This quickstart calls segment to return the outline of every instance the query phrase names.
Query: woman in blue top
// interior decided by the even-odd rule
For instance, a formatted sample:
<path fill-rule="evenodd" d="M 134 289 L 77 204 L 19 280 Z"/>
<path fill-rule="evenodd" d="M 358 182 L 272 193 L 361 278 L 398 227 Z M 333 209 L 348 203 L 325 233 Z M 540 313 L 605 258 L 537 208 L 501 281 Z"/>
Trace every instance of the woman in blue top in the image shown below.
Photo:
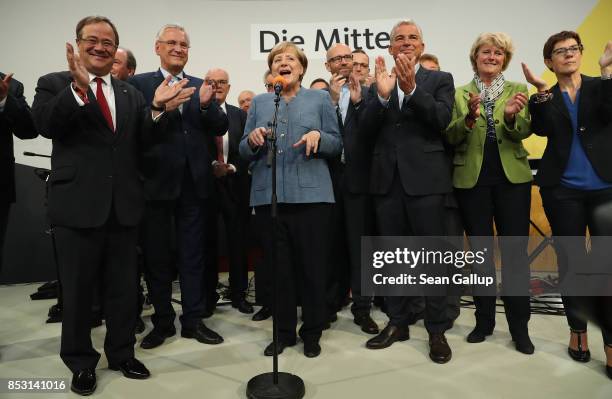
<path fill-rule="evenodd" d="M 274 93 L 264 93 L 253 98 L 239 149 L 242 157 L 251 162 L 252 181 L 250 203 L 255 209 L 259 224 L 266 231 L 261 231 L 265 256 L 276 250 L 276 276 L 278 283 L 277 297 L 279 336 L 277 350 L 280 354 L 285 347 L 295 345 L 297 320 L 296 295 L 301 291 L 303 324 L 300 330 L 300 336 L 304 342 L 304 354 L 308 357 L 317 357 L 320 352 L 319 339 L 328 319 L 325 296 L 331 213 L 334 198 L 327 160 L 341 154 L 342 144 L 336 113 L 330 97 L 326 91 L 305 89 L 300 86 L 307 67 L 307 58 L 299 48 L 290 42 L 282 42 L 275 46 L 268 55 L 268 65 L 274 77 L 282 76 L 286 82 L 282 91 L 277 118 L 277 147 L 276 181 L 278 205 L 278 225 L 275 242 L 272 238 L 272 227 L 270 210 L 272 172 L 267 162 L 269 150 L 265 142 L 274 113 Z M 273 354 L 273 347 L 271 343 L 263 352 L 269 356 Z M 264 264 L 271 264 L 269 259 Z"/>
<path fill-rule="evenodd" d="M 588 227 L 591 236 L 612 236 L 612 112 L 612 41 L 607 44 L 604 54 L 600 59 L 601 77 L 597 78 L 581 75 L 579 70 L 584 49 L 579 34 L 569 31 L 563 31 L 550 37 L 544 45 L 543 55 L 546 66 L 555 73 L 558 83 L 550 89 L 544 79 L 534 76 L 524 63 L 523 68 L 527 80 L 537 88 L 538 92 L 531 97 L 529 106 L 532 117 L 532 130 L 538 135 L 547 136 L 548 140 L 536 179 L 543 201 L 544 208 L 556 240 L 558 261 L 562 279 L 565 275 L 575 278 L 567 272 L 573 267 L 584 267 L 584 261 L 589 260 L 593 263 L 594 255 L 609 249 L 597 245 L 593 238 L 590 257 L 586 259 L 584 242 L 573 245 L 573 251 L 569 251 L 573 242 L 563 236 L 585 236 Z M 595 315 L 601 323 L 607 361 L 606 373 L 612 379 L 612 336 L 610 296 L 583 297 L 575 294 L 577 287 L 571 287 L 572 296 L 564 289 L 563 301 L 571 333 L 568 353 L 575 361 L 588 362 L 590 357 L 587 340 L 587 326 L 585 314 Z"/>

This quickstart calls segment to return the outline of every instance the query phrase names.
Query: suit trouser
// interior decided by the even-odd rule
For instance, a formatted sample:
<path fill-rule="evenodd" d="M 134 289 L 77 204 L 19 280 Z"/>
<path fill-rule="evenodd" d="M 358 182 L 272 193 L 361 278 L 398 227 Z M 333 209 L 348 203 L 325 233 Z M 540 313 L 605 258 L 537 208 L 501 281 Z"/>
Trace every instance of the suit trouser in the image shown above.
<path fill-rule="evenodd" d="M 271 254 L 276 253 L 276 263 L 277 295 L 276 302 L 278 317 L 279 340 L 289 343 L 295 343 L 297 321 L 296 300 L 298 292 L 302 292 L 302 313 L 303 323 L 298 334 L 305 341 L 318 341 L 328 320 L 328 312 L 325 293 L 327 283 L 330 240 L 329 236 L 331 211 L 332 204 L 322 203 L 310 204 L 278 204 L 278 220 L 275 242 L 270 211 L 270 206 L 256 206 L 256 216 L 261 219 L 264 253 L 267 265 L 272 265 Z"/>
<path fill-rule="evenodd" d="M 175 313 L 171 303 L 172 283 L 178 270 L 181 293 L 182 314 L 180 318 L 183 329 L 193 329 L 200 322 L 204 307 L 202 283 L 204 274 L 205 221 L 208 201 L 198 198 L 191 178 L 186 172 L 180 196 L 176 201 L 148 201 L 145 218 L 143 225 L 143 249 L 147 282 L 150 291 L 149 295 L 155 310 L 152 320 L 155 328 L 166 329 L 173 328 Z M 177 252 L 176 269 L 174 265 L 172 253 L 172 230 L 174 220 Z"/>
<path fill-rule="evenodd" d="M 339 186 L 338 179 L 334 179 L 334 194 L 335 202 L 332 206 L 331 215 L 331 231 L 330 238 L 332 241 L 329 254 L 330 258 L 329 263 L 327 283 L 327 295 L 328 311 L 331 316 L 340 310 L 345 302 L 351 288 L 351 266 L 350 262 L 348 238 L 345 229 L 345 218 L 344 214 L 345 208 L 343 193 Z"/>
<path fill-rule="evenodd" d="M 591 236 L 612 236 L 612 188 L 592 191 L 577 190 L 558 185 L 553 187 L 544 187 L 540 189 L 545 211 L 554 237 L 568 236 L 579 237 L 585 235 L 588 226 Z M 601 326 L 604 343 L 612 345 L 612 301 L 610 296 L 575 296 L 561 295 L 570 328 L 577 331 L 587 331 L 587 318 L 595 319 Z M 555 249 L 557 254 L 560 279 L 563 280 L 569 268 L 575 272 L 579 270 L 579 265 L 568 266 L 569 259 L 562 245 L 563 239 L 556 239 Z M 580 255 L 585 262 L 587 256 L 584 245 L 580 249 L 575 248 L 575 252 L 582 251 Z M 596 241 L 592 239 L 591 253 L 599 249 L 594 245 Z"/>
<path fill-rule="evenodd" d="M 344 216 L 344 224 L 350 264 L 350 278 L 353 303 L 351 307 L 351 311 L 355 316 L 359 316 L 370 313 L 373 298 L 370 296 L 361 296 L 361 237 L 374 235 L 375 227 L 374 228 L 375 221 L 374 210 L 371 196 L 368 194 L 354 194 L 344 190 L 343 194 Z"/>
<path fill-rule="evenodd" d="M 0 274 L 2 269 L 3 253 L 3 249 L 8 222 L 8 218 L 11 205 L 11 203 L 0 203 Z"/>
<path fill-rule="evenodd" d="M 463 242 L 463 233 L 464 229 L 461 215 L 458 209 L 458 206 L 453 193 L 449 193 L 445 195 L 445 213 L 444 217 L 445 221 L 445 234 L 450 237 L 461 237 L 461 242 Z M 461 295 L 448 295 L 447 298 L 446 314 L 449 321 L 454 321 L 460 316 L 460 307 Z M 425 311 L 425 299 L 422 297 L 415 297 L 408 303 L 407 308 L 410 315 L 416 315 Z"/>
<path fill-rule="evenodd" d="M 530 304 L 528 294 L 520 297 L 516 291 L 528 291 L 530 274 L 527 253 L 531 196 L 531 182 L 516 184 L 506 182 L 489 186 L 476 186 L 470 189 L 456 189 L 455 192 L 463 219 L 467 235 L 482 238 L 487 242 L 477 244 L 471 240 L 471 245 L 484 245 L 489 248 L 493 248 L 493 220 L 499 236 L 512 236 L 501 241 L 502 285 L 510 289 L 515 282 L 522 287 L 512 288 L 512 295 L 503 296 L 504 306 L 511 336 L 527 333 L 527 325 L 530 318 Z M 496 293 L 494 287 L 492 292 L 474 295 L 476 323 L 478 329 L 485 332 L 492 331 L 495 325 L 496 301 Z M 483 268 L 477 272 L 496 278 L 492 251 L 488 251 Z M 518 239 L 521 235 L 526 240 Z"/>
<path fill-rule="evenodd" d="M 248 286 L 247 241 L 246 237 L 248 224 L 250 213 L 250 208 L 247 202 L 242 202 L 233 195 L 225 182 L 220 182 L 219 187 L 219 207 L 220 213 L 224 221 L 229 263 L 229 282 L 231 294 L 231 299 L 234 301 L 244 297 Z"/>
<path fill-rule="evenodd" d="M 100 228 L 76 228 L 54 227 L 63 294 L 63 316 L 60 357 L 72 372 L 87 368 L 95 368 L 101 354 L 93 348 L 90 335 L 92 312 L 92 290 L 102 279 L 104 288 L 102 295 L 107 331 L 104 344 L 104 348 L 109 364 L 116 364 L 133 357 L 134 353 L 137 298 L 137 234 L 135 226 L 120 226 L 111 209 L 111 218 Z"/>
<path fill-rule="evenodd" d="M 444 222 L 444 194 L 439 194 L 420 196 L 407 195 L 404 190 L 396 170 L 392 185 L 387 194 L 374 196 L 377 221 L 378 234 L 382 236 L 441 236 L 445 235 Z M 447 296 L 425 296 L 425 327 L 429 333 L 443 333 L 447 325 L 446 306 Z M 386 296 L 385 299 L 390 326 L 407 327 L 409 323 L 409 304 L 415 297 Z"/>

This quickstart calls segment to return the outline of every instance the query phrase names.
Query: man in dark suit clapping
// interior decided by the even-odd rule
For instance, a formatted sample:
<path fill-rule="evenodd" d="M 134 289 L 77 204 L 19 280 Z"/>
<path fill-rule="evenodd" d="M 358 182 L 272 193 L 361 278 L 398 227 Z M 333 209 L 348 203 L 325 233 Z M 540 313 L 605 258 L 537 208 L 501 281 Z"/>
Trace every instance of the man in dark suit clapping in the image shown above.
<path fill-rule="evenodd" d="M 100 356 L 93 348 L 90 336 L 92 289 L 103 278 L 105 289 L 103 297 L 107 330 L 104 346 L 110 369 L 119 370 L 128 378 L 147 379 L 150 374 L 144 365 L 134 358 L 134 330 L 136 321 L 137 297 L 136 227 L 144 211 L 144 195 L 137 167 L 139 154 L 145 145 L 160 138 L 166 121 L 164 110 L 166 103 L 183 92 L 184 83 L 170 87 L 167 79 L 159 83 L 151 102 L 147 103 L 141 94 L 130 85 L 112 78 L 110 73 L 119 39 L 115 25 L 105 17 L 94 16 L 84 18 L 76 26 L 77 54 L 70 43 L 66 43 L 66 55 L 70 71 L 47 74 L 39 79 L 32 109 L 35 124 L 40 134 L 53 140 L 48 199 L 48 214 L 55 231 L 64 302 L 60 357 L 73 373 L 71 390 L 82 395 L 90 395 L 96 388 L 95 368 Z"/>
<path fill-rule="evenodd" d="M 135 75 L 128 81 L 141 92 L 147 100 L 152 98 L 155 87 L 167 77 L 172 85 L 188 80 L 185 87 L 191 90 L 180 95 L 167 106 L 168 120 L 167 130 L 163 140 L 152 147 L 144 154 L 141 165 L 144 181 L 147 205 L 142 234 L 145 271 L 150 298 L 155 310 L 152 320 L 155 328 L 141 341 L 141 348 L 150 349 L 163 344 L 164 340 L 176 333 L 174 325 L 175 313 L 171 303 L 172 282 L 178 269 L 181 292 L 182 314 L 180 318 L 182 327 L 181 337 L 194 339 L 207 344 L 219 344 L 224 340 L 220 335 L 206 327 L 202 320 L 205 294 L 202 289 L 205 259 L 204 253 L 206 213 L 209 207 L 214 185 L 209 149 L 215 135 L 223 135 L 228 129 L 227 117 L 214 100 L 215 86 L 204 83 L 201 79 L 186 75 L 183 70 L 188 60 L 190 41 L 186 30 L 180 25 L 165 25 L 158 32 L 155 43 L 155 50 L 160 59 L 160 67 L 157 71 Z M 178 259 L 175 263 L 172 256 L 173 237 L 175 235 Z"/>
<path fill-rule="evenodd" d="M 383 57 L 376 58 L 376 84 L 371 85 L 366 108 L 362 114 L 365 130 L 374 136 L 376 141 L 373 152 L 370 190 L 374 196 L 378 233 L 384 236 L 441 236 L 445 234 L 444 213 L 444 202 L 446 194 L 452 191 L 450 170 L 441 134 L 450 122 L 454 98 L 453 76 L 445 72 L 431 71 L 419 67 L 418 61 L 425 48 L 421 29 L 413 20 L 398 22 L 391 31 L 389 53 L 394 57 L 395 65 L 391 73 L 387 71 Z M 446 296 L 426 296 L 425 325 L 429 334 L 430 358 L 437 363 L 447 363 L 451 357 L 451 350 L 444 336 L 448 323 L 445 311 Z M 386 348 L 395 342 L 409 339 L 408 327 L 410 320 L 408 304 L 412 297 L 388 296 L 386 301 L 389 323 L 381 333 L 367 342 L 367 347 L 371 349 Z"/>

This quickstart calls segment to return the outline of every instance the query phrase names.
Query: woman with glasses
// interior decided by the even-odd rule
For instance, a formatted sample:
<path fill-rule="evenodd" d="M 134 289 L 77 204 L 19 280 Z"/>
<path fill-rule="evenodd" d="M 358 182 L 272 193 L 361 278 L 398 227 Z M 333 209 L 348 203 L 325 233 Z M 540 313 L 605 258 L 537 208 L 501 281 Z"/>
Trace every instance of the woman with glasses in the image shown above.
<path fill-rule="evenodd" d="M 542 78 L 535 76 L 524 63 L 523 68 L 527 80 L 539 90 L 530 99 L 529 106 L 532 116 L 532 130 L 538 135 L 548 138 L 536 180 L 539 185 L 545 211 L 557 243 L 562 243 L 556 247 L 561 277 L 574 278 L 568 273 L 575 265 L 577 270 L 585 267 L 586 262 L 571 262 L 577 257 L 585 261 L 593 261 L 596 255 L 608 249 L 596 245 L 596 236 L 612 236 L 612 128 L 612 41 L 607 43 L 604 53 L 599 60 L 601 77 L 590 77 L 579 73 L 584 49 L 579 34 L 571 31 L 563 31 L 551 36 L 546 42 L 543 49 L 544 63 L 556 75 L 557 83 L 551 89 Z M 580 362 L 587 362 L 591 359 L 587 339 L 587 315 L 595 316 L 600 320 L 607 362 L 606 369 L 608 377 L 612 378 L 612 336 L 610 296 L 572 296 L 566 291 L 562 297 L 570 330 L 568 353 L 571 358 Z M 585 237 L 588 227 L 591 237 L 591 251 L 587 259 L 584 243 L 574 246 L 574 251 L 569 252 L 564 244 L 571 242 L 564 236 Z"/>
<path fill-rule="evenodd" d="M 454 148 L 453 184 L 466 232 L 473 248 L 488 248 L 485 264 L 474 268 L 473 273 L 495 276 L 493 249 L 494 222 L 498 236 L 510 236 L 500 242 L 505 312 L 512 338 L 518 351 L 531 355 L 535 350 L 528 333 L 528 322 L 530 318 L 530 309 L 528 288 L 529 272 L 527 257 L 527 237 L 529 233 L 529 222 L 532 174 L 527 159 L 528 154 L 521 142 L 530 135 L 530 121 L 526 106 L 528 101 L 527 85 L 505 80 L 503 73 L 512 58 L 514 47 L 510 37 L 503 33 L 482 33 L 473 44 L 469 55 L 475 75 L 471 82 L 456 89 L 452 120 L 446 131 L 446 139 Z M 497 293 L 495 288 L 474 287 L 476 326 L 468 335 L 467 342 L 474 343 L 482 342 L 494 331 Z"/>
<path fill-rule="evenodd" d="M 342 144 L 335 110 L 328 92 L 303 88 L 301 83 L 308 64 L 305 54 L 292 42 L 281 42 L 272 49 L 267 60 L 272 76 L 284 81 L 279 103 L 276 132 L 277 145 L 276 178 L 278 219 L 274 230 L 271 215 L 272 176 L 270 150 L 266 142 L 275 110 L 275 93 L 266 93 L 256 96 L 252 101 L 239 149 L 242 157 L 251 162 L 252 179 L 250 205 L 254 207 L 264 247 L 265 264 L 270 265 L 275 261 L 277 282 L 276 299 L 279 333 L 277 352 L 281 353 L 286 347 L 295 345 L 297 320 L 296 295 L 301 292 L 303 324 L 298 332 L 304 343 L 304 356 L 315 357 L 320 354 L 319 338 L 328 320 L 325 291 L 331 237 L 329 233 L 334 198 L 327 160 L 341 154 Z M 274 354 L 274 348 L 271 343 L 264 352 L 268 357 Z M 275 259 L 270 259 L 270 254 L 276 254 Z"/>

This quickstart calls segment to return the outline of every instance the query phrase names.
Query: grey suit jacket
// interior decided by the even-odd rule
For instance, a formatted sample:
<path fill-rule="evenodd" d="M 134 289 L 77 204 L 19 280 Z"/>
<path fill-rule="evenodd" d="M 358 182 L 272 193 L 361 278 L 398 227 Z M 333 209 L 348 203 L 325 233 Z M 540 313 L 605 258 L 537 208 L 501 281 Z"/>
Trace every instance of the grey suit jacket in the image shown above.
<path fill-rule="evenodd" d="M 301 88 L 295 97 L 288 103 L 281 99 L 279 106 L 277 134 L 277 197 L 279 203 L 334 203 L 334 196 L 327 160 L 341 153 L 342 143 L 336 113 L 328 93 L 324 91 Z M 271 169 L 267 165 L 267 155 L 268 149 L 264 146 L 254 150 L 248 144 L 248 134 L 257 127 L 268 127 L 268 123 L 272 121 L 274 112 L 274 93 L 265 93 L 255 97 L 251 103 L 243 137 L 239 148 L 241 156 L 251 163 L 252 183 L 250 201 L 251 206 L 265 205 L 271 203 Z M 304 145 L 294 149 L 292 145 L 300 140 L 303 135 L 312 130 L 318 130 L 321 136 L 317 154 L 306 157 Z"/>

